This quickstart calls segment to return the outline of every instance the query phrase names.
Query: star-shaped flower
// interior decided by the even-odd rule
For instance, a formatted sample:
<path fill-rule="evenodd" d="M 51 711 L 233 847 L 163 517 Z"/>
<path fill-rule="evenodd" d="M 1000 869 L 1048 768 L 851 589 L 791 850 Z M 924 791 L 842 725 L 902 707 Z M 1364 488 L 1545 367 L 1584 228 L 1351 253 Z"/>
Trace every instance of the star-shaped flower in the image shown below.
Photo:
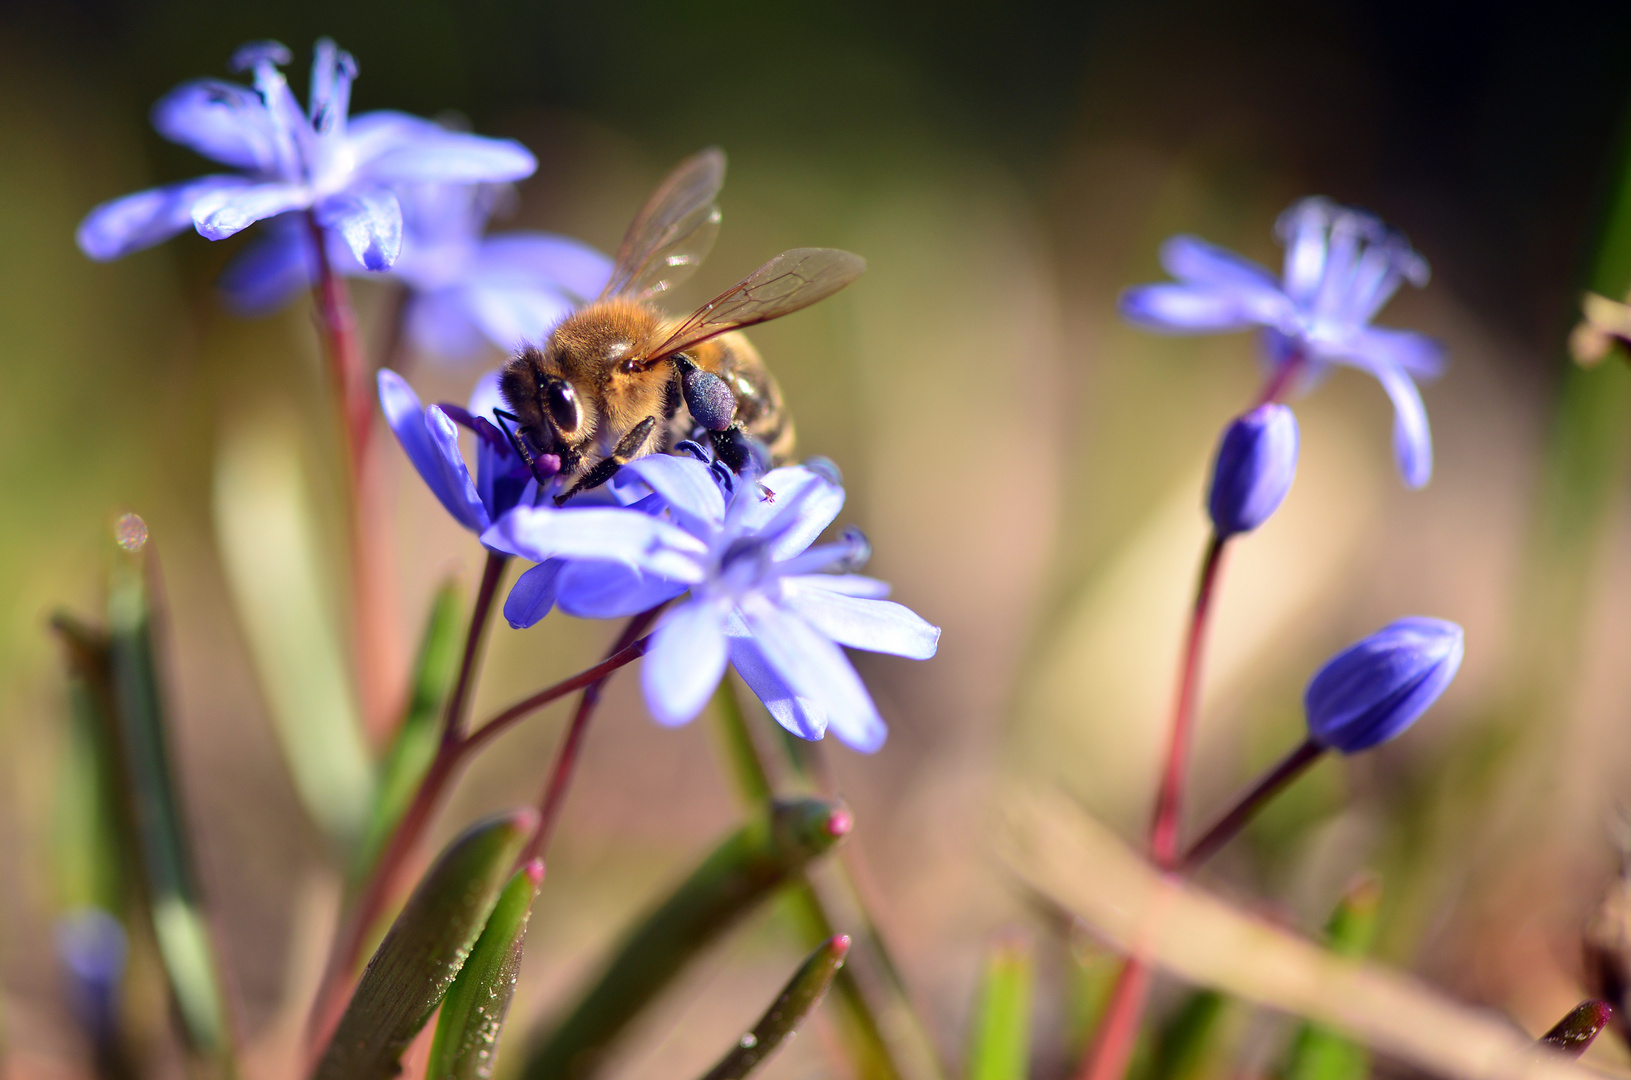
<path fill-rule="evenodd" d="M 1146 285 L 1125 290 L 1119 303 L 1124 316 L 1144 328 L 1173 333 L 1207 333 L 1262 328 L 1269 362 L 1277 368 L 1293 363 L 1305 366 L 1304 380 L 1318 379 L 1332 363 L 1355 367 L 1376 377 L 1395 407 L 1394 451 L 1401 476 L 1410 488 L 1425 486 L 1432 473 L 1432 444 L 1427 415 L 1413 378 L 1434 378 L 1443 370 L 1444 350 L 1438 342 L 1414 332 L 1371 326 L 1371 320 L 1404 280 L 1421 287 L 1428 279 L 1428 265 L 1402 235 L 1371 215 L 1316 197 L 1298 201 L 1280 217 L 1275 231 L 1287 250 L 1280 280 L 1258 264 L 1192 236 L 1173 236 L 1161 249 L 1162 264 L 1178 282 Z"/>
<path fill-rule="evenodd" d="M 200 79 L 180 86 L 155 104 L 151 119 L 160 134 L 241 172 L 210 175 L 125 196 L 95 208 L 80 225 L 76 239 L 86 255 L 99 260 L 114 259 L 162 241 L 190 226 L 211 241 L 231 236 L 256 221 L 310 209 L 321 228 L 340 237 L 361 264 L 376 271 L 389 268 L 400 254 L 403 214 L 391 186 L 413 183 L 486 183 L 516 180 L 535 171 L 536 159 L 518 143 L 447 131 L 431 121 L 394 111 L 376 111 L 348 118 L 350 90 L 358 68 L 350 55 L 325 38 L 316 45 L 307 112 L 302 112 L 279 67 L 290 60 L 288 50 L 276 42 L 249 43 L 238 51 L 230 66 L 253 73 L 254 89 L 214 79 Z"/>
<path fill-rule="evenodd" d="M 404 232 L 401 256 L 386 274 L 409 289 L 404 329 L 415 347 L 430 356 L 457 361 L 474 357 L 488 344 L 510 353 L 523 344 L 541 342 L 562 316 L 601 290 L 610 274 L 611 260 L 589 246 L 564 237 L 530 230 L 483 235 L 489 216 L 506 189 L 496 185 L 413 184 L 395 190 L 403 213 Z M 248 315 L 273 310 L 312 284 L 311 236 L 301 221 L 276 222 L 253 246 L 228 265 L 219 283 L 234 307 Z M 330 239 L 329 260 L 343 273 L 363 275 L 369 272 L 343 244 Z"/>
<path fill-rule="evenodd" d="M 692 457 L 651 454 L 622 469 L 650 487 L 655 500 L 620 509 L 558 510 L 545 506 L 517 509 L 484 535 L 485 544 L 539 561 L 560 560 L 569 568 L 581 553 L 614 559 L 633 574 L 601 580 L 601 602 L 633 612 L 685 592 L 684 599 L 664 613 L 645 656 L 641 682 L 649 709 L 662 724 L 685 724 L 702 710 L 729 663 L 784 727 L 806 739 L 819 739 L 829 727 L 846 744 L 869 753 L 882 745 L 888 732 L 871 697 L 842 649 L 847 647 L 926 660 L 935 654 L 940 631 L 903 606 L 886 601 L 887 584 L 849 572 L 869 553 L 864 538 L 852 531 L 833 543 L 811 546 L 842 508 L 844 489 L 821 468 L 795 466 L 774 470 L 757 480 L 750 474 L 734 477 Z M 590 529 L 583 524 L 588 514 L 598 514 Z"/>

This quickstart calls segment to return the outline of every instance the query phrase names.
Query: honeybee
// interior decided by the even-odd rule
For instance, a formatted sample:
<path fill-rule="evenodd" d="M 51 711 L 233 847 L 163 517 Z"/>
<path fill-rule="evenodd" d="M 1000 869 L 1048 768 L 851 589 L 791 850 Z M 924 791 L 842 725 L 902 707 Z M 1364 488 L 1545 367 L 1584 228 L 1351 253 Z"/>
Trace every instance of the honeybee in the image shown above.
<path fill-rule="evenodd" d="M 559 322 L 543 346 L 525 348 L 504 366 L 499 388 L 510 411 L 494 410 L 517 452 L 541 481 L 557 473 L 566 485 L 556 504 L 608 481 L 625 462 L 707 435 L 717 458 L 735 472 L 765 450 L 774 464 L 791 455 L 795 431 L 777 384 L 740 329 L 794 312 L 838 291 L 865 271 L 864 259 L 836 249 L 800 248 L 782 253 L 683 320 L 673 321 L 651 301 L 693 273 L 714 243 L 722 216 L 715 202 L 726 171 L 723 152 L 710 147 L 678 165 L 647 200 L 623 237 L 610 279 L 598 298 Z"/>

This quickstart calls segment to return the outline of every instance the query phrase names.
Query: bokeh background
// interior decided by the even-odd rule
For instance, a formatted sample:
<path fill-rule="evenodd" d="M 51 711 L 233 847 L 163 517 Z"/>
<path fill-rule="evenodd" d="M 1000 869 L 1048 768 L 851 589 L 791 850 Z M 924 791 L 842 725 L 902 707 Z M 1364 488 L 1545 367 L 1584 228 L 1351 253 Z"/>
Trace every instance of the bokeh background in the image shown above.
<path fill-rule="evenodd" d="M 1361 761 L 1323 763 L 1209 873 L 1209 883 L 1311 931 L 1355 871 L 1376 869 L 1386 888 L 1381 955 L 1540 1031 L 1581 997 L 1579 932 L 1617 866 L 1617 807 L 1631 789 L 1631 541 L 1622 494 L 1630 381 L 1618 367 L 1569 376 L 1564 349 L 1623 149 L 1631 11 L 1558 6 L 1384 3 L 894 4 L 401 2 L 12 4 L 0 10 L 0 829 L 0 983 L 12 1076 L 74 1076 L 85 1069 L 47 942 L 60 891 L 49 849 L 66 708 L 49 612 L 100 610 L 113 517 L 142 513 L 167 574 L 178 756 L 242 1027 L 271 1077 L 337 887 L 333 855 L 294 797 L 227 587 L 215 530 L 218 458 L 242 432 L 277 429 L 301 445 L 319 505 L 336 498 L 335 438 L 308 304 L 256 322 L 225 314 L 211 281 L 239 244 L 185 237 L 111 265 L 89 263 L 71 242 L 76 221 L 99 200 L 210 168 L 152 133 L 145 110 L 182 79 L 221 74 L 238 43 L 272 36 L 293 47 L 298 88 L 315 38 L 330 34 L 360 61 L 353 105 L 460 116 L 479 132 L 521 138 L 541 159 L 508 224 L 561 231 L 611 251 L 638 202 L 672 162 L 709 143 L 731 155 L 720 244 L 675 306 L 702 301 L 784 247 L 829 244 L 865 254 L 870 272 L 839 298 L 754 333 L 797 415 L 803 451 L 834 458 L 876 552 L 872 570 L 946 633 L 934 661 L 858 658 L 892 729 L 875 757 L 824 748 L 860 824 L 849 854 L 944 1054 L 956 1054 L 983 945 L 1014 924 L 1037 934 L 1044 982 L 1037 1034 L 1039 1076 L 1064 1068 L 1066 947 L 1028 908 L 988 850 L 989 821 L 1008 784 L 1059 784 L 1132 838 L 1145 827 L 1187 595 L 1204 535 L 1199 490 L 1216 431 L 1250 399 L 1258 374 L 1251 338 L 1153 339 L 1118 323 L 1116 291 L 1157 276 L 1160 239 L 1191 231 L 1277 266 L 1272 220 L 1295 197 L 1315 192 L 1374 209 L 1409 234 L 1435 271 L 1429 288 L 1398 297 L 1380 319 L 1446 339 L 1451 372 L 1425 391 L 1439 462 L 1430 488 L 1407 493 L 1391 470 L 1388 403 L 1373 381 L 1341 371 L 1298 405 L 1305 445 L 1298 481 L 1282 513 L 1229 556 L 1197 749 L 1192 825 L 1299 735 L 1301 683 L 1328 653 L 1399 615 L 1432 614 L 1466 625 L 1468 660 L 1449 696 L 1407 738 Z M 623 677 L 594 729 L 539 906 L 513 1025 L 546 1015 L 616 931 L 737 818 L 707 723 L 669 731 L 651 723 Z M 768 915 L 732 937 L 637 1033 L 618 1075 L 680 1077 L 705 1065 L 767 1001 L 800 950 Z M 440 579 L 478 572 L 480 553 L 404 467 L 395 468 L 396 570 L 405 650 Z M 613 629 L 555 616 L 530 631 L 495 633 L 476 715 L 591 662 Z M 532 799 L 564 719 L 555 711 L 505 737 L 460 786 L 438 835 L 486 810 Z M 426 400 L 462 399 L 478 373 L 414 359 L 408 373 Z M 1260 1071 L 1278 1054 L 1274 1024 L 1238 1018 L 1238 1067 Z M 798 1042 L 766 1076 L 819 1076 L 828 1067 L 820 1036 Z M 355 286 L 369 340 L 384 343 L 389 290 Z M 179 1065 L 161 1038 L 148 1048 L 161 1073 Z M 1631 262 L 1601 283 L 1617 293 L 1631 283 Z M 160 1031 L 160 1003 L 132 1003 Z"/>

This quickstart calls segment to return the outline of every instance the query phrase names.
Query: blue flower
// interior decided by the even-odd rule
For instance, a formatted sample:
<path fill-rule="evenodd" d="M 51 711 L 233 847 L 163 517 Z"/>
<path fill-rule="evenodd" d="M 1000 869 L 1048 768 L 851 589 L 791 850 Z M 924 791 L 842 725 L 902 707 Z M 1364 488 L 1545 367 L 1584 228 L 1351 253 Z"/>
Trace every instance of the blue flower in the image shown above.
<path fill-rule="evenodd" d="M 57 922 L 55 935 L 58 956 L 65 970 L 71 1004 L 84 1029 L 100 1044 L 110 1040 L 118 1033 L 120 990 L 127 960 L 128 944 L 123 925 L 107 911 L 97 907 L 85 907 L 64 915 Z"/>
<path fill-rule="evenodd" d="M 348 118 L 350 89 L 358 70 L 352 57 L 326 38 L 316 44 L 307 113 L 303 113 L 278 66 L 289 62 L 289 51 L 275 42 L 252 43 L 238 50 L 230 67 L 253 72 L 254 88 L 208 78 L 180 85 L 156 104 L 150 118 L 161 135 L 242 172 L 207 176 L 130 195 L 98 206 L 83 220 L 76 235 L 80 248 L 93 259 L 114 259 L 162 241 L 192 225 L 206 239 L 217 240 L 235 234 L 256 221 L 310 209 L 321 228 L 340 237 L 359 262 L 370 269 L 383 270 L 395 263 L 401 247 L 402 212 L 391 186 L 412 183 L 476 183 L 509 181 L 529 175 L 537 168 L 535 158 L 518 143 L 446 131 L 430 121 L 393 111 L 376 111 Z"/>
<path fill-rule="evenodd" d="M 881 582 L 847 572 L 867 557 L 866 541 L 851 531 L 836 542 L 811 547 L 844 503 L 843 488 L 818 468 L 796 466 L 773 470 L 757 482 L 751 474 L 733 478 L 701 461 L 677 455 L 652 455 L 635 460 L 621 470 L 648 485 L 654 496 L 620 510 L 558 510 L 543 506 L 518 510 L 483 537 L 487 545 L 542 561 L 565 558 L 567 568 L 595 578 L 606 566 L 582 570 L 573 553 L 614 554 L 626 577 L 598 577 L 603 604 L 635 612 L 686 592 L 686 596 L 661 618 L 643 662 L 642 683 L 648 707 L 663 724 L 683 724 L 701 712 L 729 663 L 785 728 L 806 739 L 820 739 L 828 728 L 853 748 L 871 753 L 883 744 L 888 732 L 866 688 L 842 650 L 846 647 L 923 659 L 935 654 L 940 631 L 906 608 L 884 600 L 889 588 Z M 590 538 L 577 523 L 597 513 Z M 559 589 L 563 610 L 568 590 Z"/>
<path fill-rule="evenodd" d="M 425 407 L 405 380 L 386 368 L 378 373 L 377 383 L 382 410 L 388 424 L 418 473 L 448 512 L 467 529 L 480 535 L 518 505 L 529 505 L 538 498 L 539 484 L 499 429 L 486 418 L 501 403 L 495 371 L 478 382 L 467 410 L 447 403 Z M 473 476 L 459 448 L 459 425 L 475 432 L 477 467 Z"/>
<path fill-rule="evenodd" d="M 1305 709 L 1310 737 L 1320 745 L 1351 755 L 1400 735 L 1446 690 L 1460 666 L 1464 651 L 1463 630 L 1454 623 L 1433 618 L 1411 617 L 1396 621 L 1333 657 L 1316 673 L 1305 691 Z"/>
<path fill-rule="evenodd" d="M 557 321 L 579 304 L 599 293 L 611 273 L 611 260 L 593 248 L 563 237 L 526 230 L 483 236 L 489 214 L 507 189 L 498 185 L 412 184 L 395 189 L 403 214 L 402 254 L 387 273 L 411 291 L 404 316 L 407 338 L 423 353 L 451 360 L 469 359 L 489 343 L 509 353 L 522 344 L 542 341 Z M 276 223 L 225 269 L 219 284 L 234 307 L 244 314 L 260 314 L 274 309 L 312 284 L 311 236 L 300 220 Z M 345 274 L 365 274 L 367 270 L 342 243 L 329 240 L 330 263 Z"/>
<path fill-rule="evenodd" d="M 1287 249 L 1281 280 L 1259 265 L 1192 236 L 1173 236 L 1161 249 L 1162 264 L 1178 281 L 1126 289 L 1119 300 L 1122 314 L 1144 328 L 1173 333 L 1206 333 L 1262 327 L 1269 361 L 1278 370 L 1291 363 L 1306 365 L 1305 379 L 1318 379 L 1331 364 L 1351 365 L 1376 377 L 1395 407 L 1394 450 L 1401 476 L 1410 488 L 1425 486 L 1432 473 L 1432 443 L 1426 412 L 1412 376 L 1431 379 L 1443 371 L 1443 346 L 1421 334 L 1372 326 L 1370 321 L 1404 280 L 1421 287 L 1428 280 L 1428 265 L 1402 235 L 1371 215 L 1314 197 L 1295 204 L 1280 217 L 1275 230 Z"/>
<path fill-rule="evenodd" d="M 1234 420 L 1225 431 L 1217 450 L 1207 506 L 1217 534 L 1221 538 L 1254 530 L 1271 516 L 1283 500 L 1294 479 L 1298 454 L 1298 429 L 1293 412 L 1284 405 L 1269 402 Z"/>

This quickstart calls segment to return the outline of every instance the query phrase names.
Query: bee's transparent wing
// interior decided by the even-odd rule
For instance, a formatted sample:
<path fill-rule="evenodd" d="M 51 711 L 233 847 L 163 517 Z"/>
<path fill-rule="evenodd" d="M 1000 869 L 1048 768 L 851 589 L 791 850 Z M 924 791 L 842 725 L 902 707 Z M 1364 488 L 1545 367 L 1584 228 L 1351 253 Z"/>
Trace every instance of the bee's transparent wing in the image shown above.
<path fill-rule="evenodd" d="M 863 273 L 867 265 L 862 257 L 839 249 L 799 248 L 783 252 L 752 273 L 746 279 L 699 309 L 644 359 L 650 362 L 669 356 L 716 335 L 784 316 L 836 293 Z"/>
<path fill-rule="evenodd" d="M 673 287 L 696 270 L 715 242 L 721 215 L 714 201 L 725 177 L 725 155 L 717 148 L 708 148 L 680 163 L 656 189 L 630 225 L 616 255 L 613 272 L 600 298 L 620 296 L 646 300 Z"/>

